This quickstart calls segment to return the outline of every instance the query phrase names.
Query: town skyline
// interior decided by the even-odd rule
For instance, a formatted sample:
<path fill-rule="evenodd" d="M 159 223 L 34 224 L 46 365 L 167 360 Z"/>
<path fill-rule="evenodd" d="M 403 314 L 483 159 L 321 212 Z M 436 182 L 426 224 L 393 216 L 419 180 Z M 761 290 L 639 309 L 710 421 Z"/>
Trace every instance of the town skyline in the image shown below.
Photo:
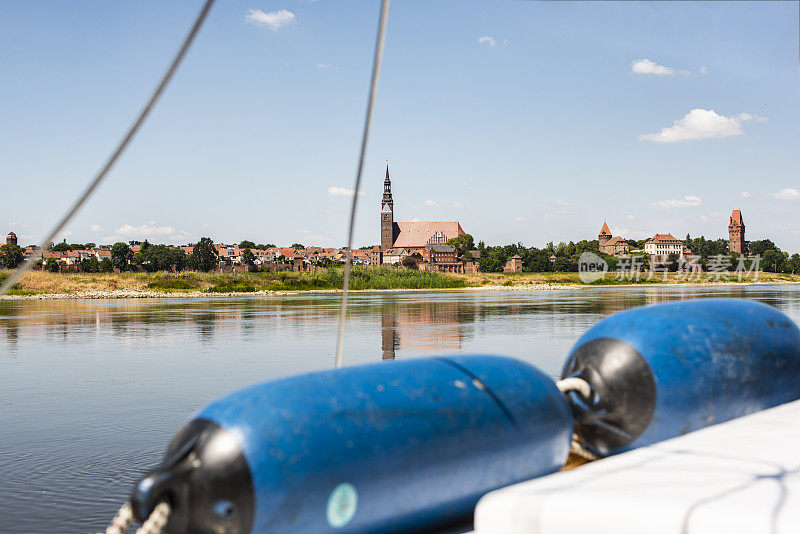
<path fill-rule="evenodd" d="M 800 232 L 793 220 L 800 201 L 795 145 L 800 106 L 794 95 L 798 83 L 796 5 L 790 3 L 556 4 L 525 2 L 496 6 L 470 2 L 437 6 L 394 5 L 355 235 L 358 247 L 376 243 L 371 202 L 380 195 L 383 160 L 391 161 L 403 220 L 460 220 L 465 229 L 486 243 L 567 241 L 595 234 L 597 221 L 608 220 L 612 234 L 640 240 L 661 231 L 724 238 L 724 224 L 732 208 L 745 211 L 755 239 L 771 238 L 785 250 L 800 250 Z M 336 246 L 343 244 L 377 8 L 293 2 L 255 4 L 236 1 L 218 5 L 165 97 L 112 176 L 58 240 L 100 242 L 146 240 L 155 243 L 189 243 L 207 235 L 227 244 L 241 239 Z M 194 7 L 147 2 L 122 9 L 88 1 L 69 12 L 21 3 L 0 5 L 0 39 L 10 48 L 23 36 L 30 45 L 0 59 L 8 80 L 3 90 L 9 106 L 0 151 L 4 164 L 0 174 L 6 193 L 27 201 L 6 203 L 0 224 L 28 243 L 38 241 L 92 172 L 141 103 Z M 291 20 L 271 26 L 249 12 L 272 13 L 283 9 L 292 14 Z M 139 38 L 143 27 L 152 35 L 145 44 Z"/>

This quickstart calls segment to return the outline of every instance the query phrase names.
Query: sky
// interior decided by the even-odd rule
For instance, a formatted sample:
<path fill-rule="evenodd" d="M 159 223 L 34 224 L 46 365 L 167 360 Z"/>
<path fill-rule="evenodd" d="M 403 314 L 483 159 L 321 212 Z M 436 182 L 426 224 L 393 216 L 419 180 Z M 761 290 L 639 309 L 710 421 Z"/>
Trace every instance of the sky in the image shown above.
<path fill-rule="evenodd" d="M 379 243 L 379 211 L 386 160 L 390 165 L 397 220 L 458 220 L 466 232 L 489 244 L 519 243 L 542 247 L 545 243 L 596 238 L 605 219 L 615 235 L 639 240 L 660 233 L 725 238 L 731 209 L 742 209 L 748 240 L 770 238 L 786 251 L 800 251 L 800 98 L 798 2 L 652 2 L 424 1 L 397 0 L 391 5 L 385 53 L 357 218 L 356 245 Z M 59 239 L 101 243 L 134 240 L 180 244 L 208 235 L 216 241 L 343 246 L 366 101 L 380 3 L 295 0 L 219 0 L 162 100 L 111 175 Z M 0 206 L 0 232 L 15 231 L 24 245 L 40 240 L 104 162 L 151 92 L 203 2 L 14 0 L 0 3 Z"/>

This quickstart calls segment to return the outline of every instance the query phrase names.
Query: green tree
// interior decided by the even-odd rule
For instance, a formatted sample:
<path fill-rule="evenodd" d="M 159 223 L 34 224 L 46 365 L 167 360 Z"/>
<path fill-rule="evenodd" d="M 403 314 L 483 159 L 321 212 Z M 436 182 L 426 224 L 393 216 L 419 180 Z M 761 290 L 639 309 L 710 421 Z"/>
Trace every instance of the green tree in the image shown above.
<path fill-rule="evenodd" d="M 458 254 L 461 255 L 465 252 L 469 250 L 474 250 L 475 246 L 473 237 L 469 234 L 464 234 L 449 240 L 445 243 L 454 246 L 457 250 Z"/>
<path fill-rule="evenodd" d="M 665 266 L 670 272 L 674 272 L 678 270 L 680 259 L 679 254 L 675 253 L 670 253 L 667 257 Z"/>
<path fill-rule="evenodd" d="M 765 251 L 761 258 L 761 267 L 763 271 L 779 273 L 788 271 L 789 267 L 787 263 L 788 258 L 788 254 L 777 250 L 771 249 Z"/>
<path fill-rule="evenodd" d="M 99 272 L 108 273 L 113 272 L 113 266 L 112 262 L 109 258 L 105 257 L 99 261 Z"/>
<path fill-rule="evenodd" d="M 196 270 L 204 272 L 208 272 L 216 267 L 219 261 L 216 250 L 211 239 L 207 237 L 203 237 L 194 246 L 193 251 L 188 263 L 190 268 Z"/>
<path fill-rule="evenodd" d="M 257 248 L 256 244 L 252 241 L 247 240 L 243 240 L 239 245 L 240 250 L 241 249 L 250 249 Z"/>
<path fill-rule="evenodd" d="M 59 271 L 59 263 L 53 258 L 48 258 L 47 262 L 45 263 L 44 268 L 49 272 L 54 273 Z"/>
<path fill-rule="evenodd" d="M 411 256 L 406 256 L 406 257 L 402 259 L 401 264 L 403 267 L 410 269 L 418 269 L 417 263 L 416 263 L 415 259 Z"/>
<path fill-rule="evenodd" d="M 99 262 L 95 256 L 91 256 L 91 257 L 81 260 L 80 265 L 80 269 L 82 272 L 86 272 L 90 273 L 99 272 Z"/>
<path fill-rule="evenodd" d="M 556 260 L 553 265 L 555 271 L 562 272 L 570 272 L 577 271 L 577 262 L 573 261 L 571 257 L 563 256 L 559 256 Z"/>
<path fill-rule="evenodd" d="M 255 266 L 255 256 L 250 248 L 245 248 L 242 253 L 242 262 L 252 268 L 256 267 Z"/>
<path fill-rule="evenodd" d="M 24 259 L 23 249 L 17 245 L 11 244 L 6 244 L 1 246 L 0 247 L 0 266 L 10 269 L 16 268 Z"/>
<path fill-rule="evenodd" d="M 65 242 L 61 242 L 52 246 L 50 249 L 51 250 L 55 252 L 65 252 L 71 250 L 69 245 Z"/>
<path fill-rule="evenodd" d="M 116 242 L 111 249 L 111 260 L 113 267 L 122 271 L 128 270 L 130 261 L 133 257 L 133 253 L 127 244 L 120 242 Z"/>
<path fill-rule="evenodd" d="M 305 249 L 304 245 L 299 243 L 294 243 L 291 245 L 291 249 L 292 248 L 300 250 Z"/>
<path fill-rule="evenodd" d="M 788 262 L 788 266 L 792 274 L 800 273 L 800 254 L 794 253 L 790 258 Z"/>
<path fill-rule="evenodd" d="M 763 257 L 767 251 L 772 250 L 778 251 L 780 250 L 772 241 L 768 239 L 763 240 L 755 241 L 750 242 L 749 246 L 751 254 L 755 255 L 759 255 Z"/>
<path fill-rule="evenodd" d="M 83 246 L 85 250 L 89 250 L 94 248 L 96 247 L 96 243 L 90 242 L 83 245 Z"/>
<path fill-rule="evenodd" d="M 148 272 L 179 270 L 183 270 L 186 265 L 186 255 L 181 249 L 173 249 L 165 245 L 151 245 L 146 242 L 142 246 L 141 250 L 133 256 L 132 263 L 140 267 Z"/>

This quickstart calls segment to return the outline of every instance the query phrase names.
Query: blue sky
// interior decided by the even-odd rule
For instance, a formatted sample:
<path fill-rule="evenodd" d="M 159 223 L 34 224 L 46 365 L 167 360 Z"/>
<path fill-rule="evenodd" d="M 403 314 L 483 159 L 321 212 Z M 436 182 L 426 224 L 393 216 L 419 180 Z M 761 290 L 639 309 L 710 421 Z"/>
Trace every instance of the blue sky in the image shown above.
<path fill-rule="evenodd" d="M 390 161 L 397 220 L 459 220 L 466 231 L 490 244 L 522 241 L 525 245 L 594 238 L 606 218 L 615 235 L 639 239 L 659 232 L 724 237 L 731 209 L 742 209 L 749 239 L 771 238 L 787 251 L 800 251 L 798 147 L 800 123 L 797 2 L 417 2 L 397 0 L 392 4 L 384 62 L 357 221 L 356 241 L 360 246 L 379 242 L 378 213 L 385 159 Z M 147 238 L 154 242 L 187 243 L 207 234 L 216 241 L 297 242 L 339 247 L 344 241 L 349 197 L 341 193 L 352 188 L 379 6 L 377 2 L 220 0 L 167 93 L 110 178 L 68 229 L 67 241 L 98 242 Z M 52 1 L 7 1 L 0 4 L 0 163 L 3 196 L 0 230 L 15 231 L 26 245 L 40 238 L 99 167 L 147 97 L 188 28 L 201 1 L 74 2 Z"/>

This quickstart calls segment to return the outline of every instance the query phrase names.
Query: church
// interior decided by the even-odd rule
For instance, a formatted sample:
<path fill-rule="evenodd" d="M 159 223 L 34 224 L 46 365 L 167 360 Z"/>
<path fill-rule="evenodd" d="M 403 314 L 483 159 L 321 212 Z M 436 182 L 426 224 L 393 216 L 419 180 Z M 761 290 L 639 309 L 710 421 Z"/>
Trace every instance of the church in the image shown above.
<path fill-rule="evenodd" d="M 383 263 L 396 263 L 403 257 L 418 254 L 427 261 L 437 260 L 429 256 L 448 253 L 443 250 L 437 250 L 449 240 L 465 234 L 463 229 L 458 221 L 425 222 L 395 222 L 394 217 L 394 205 L 392 195 L 388 164 L 387 163 L 380 217 L 380 226 L 381 238 L 380 247 L 383 253 Z"/>

